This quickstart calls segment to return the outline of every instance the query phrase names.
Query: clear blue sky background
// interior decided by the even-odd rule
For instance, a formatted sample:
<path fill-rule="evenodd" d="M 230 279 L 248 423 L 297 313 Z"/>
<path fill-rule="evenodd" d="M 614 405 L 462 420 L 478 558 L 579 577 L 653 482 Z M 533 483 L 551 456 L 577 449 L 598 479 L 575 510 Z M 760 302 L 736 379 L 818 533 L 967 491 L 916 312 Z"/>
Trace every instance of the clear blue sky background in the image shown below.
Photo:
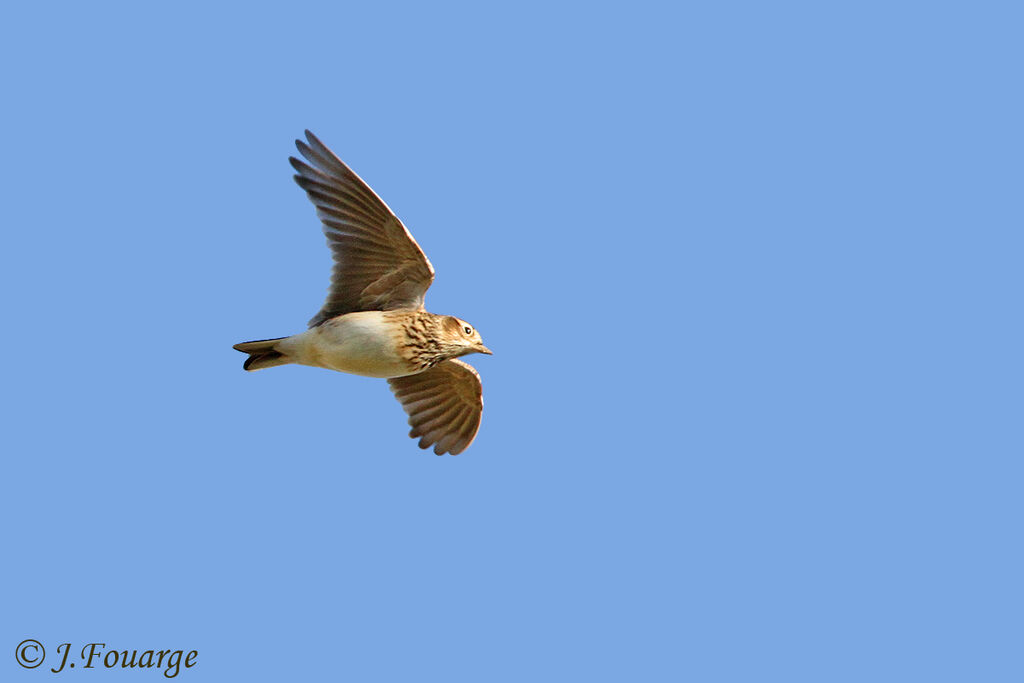
<path fill-rule="evenodd" d="M 198 666 L 178 675 L 184 681 L 1022 681 L 1022 256 L 1021 15 L 1007 3 L 785 3 L 622 6 L 337 3 L 273 10 L 248 4 L 10 4 L 0 20 L 4 330 L 0 680 L 49 681 L 53 673 L 19 669 L 12 654 L 24 637 L 56 645 L 199 649 Z M 300 332 L 325 295 L 330 259 L 311 205 L 291 179 L 293 140 L 308 126 L 362 175 L 408 225 L 438 270 L 427 306 L 471 320 L 496 355 L 471 358 L 483 377 L 486 406 L 480 437 L 463 456 L 439 458 L 417 449 L 385 382 L 294 366 L 246 375 L 233 342 Z M 159 672 L 80 672 L 64 677 L 161 681 Z"/>

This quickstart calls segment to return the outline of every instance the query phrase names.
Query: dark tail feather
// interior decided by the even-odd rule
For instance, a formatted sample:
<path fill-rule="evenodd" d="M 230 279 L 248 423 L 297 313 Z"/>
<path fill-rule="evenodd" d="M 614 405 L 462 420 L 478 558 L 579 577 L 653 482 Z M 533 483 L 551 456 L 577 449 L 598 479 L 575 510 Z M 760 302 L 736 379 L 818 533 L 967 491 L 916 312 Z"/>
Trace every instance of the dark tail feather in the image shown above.
<path fill-rule="evenodd" d="M 287 364 L 292 362 L 286 355 L 274 349 L 275 344 L 285 338 L 283 338 L 245 342 L 234 345 L 233 349 L 249 354 L 243 365 L 243 370 L 250 371 Z"/>

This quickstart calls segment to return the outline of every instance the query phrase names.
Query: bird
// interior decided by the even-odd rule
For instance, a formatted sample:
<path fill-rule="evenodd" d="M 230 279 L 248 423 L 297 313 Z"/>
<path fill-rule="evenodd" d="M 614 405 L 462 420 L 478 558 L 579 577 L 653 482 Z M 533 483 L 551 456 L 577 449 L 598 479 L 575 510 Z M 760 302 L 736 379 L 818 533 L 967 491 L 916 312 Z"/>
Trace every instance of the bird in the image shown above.
<path fill-rule="evenodd" d="M 432 446 L 434 454 L 460 454 L 473 442 L 480 426 L 483 406 L 481 378 L 475 369 L 458 358 L 473 353 L 492 355 L 473 326 L 460 318 L 426 312 L 423 297 L 434 280 L 435 270 L 406 227 L 372 189 L 309 130 L 305 131 L 306 140 L 294 141 L 303 159 L 289 157 L 296 181 L 314 205 L 333 256 L 332 275 L 326 301 L 304 331 L 291 336 L 237 343 L 232 347 L 248 355 L 242 369 L 252 371 L 288 364 L 313 366 L 352 374 L 386 379 L 408 417 L 411 435 L 423 450 Z"/>

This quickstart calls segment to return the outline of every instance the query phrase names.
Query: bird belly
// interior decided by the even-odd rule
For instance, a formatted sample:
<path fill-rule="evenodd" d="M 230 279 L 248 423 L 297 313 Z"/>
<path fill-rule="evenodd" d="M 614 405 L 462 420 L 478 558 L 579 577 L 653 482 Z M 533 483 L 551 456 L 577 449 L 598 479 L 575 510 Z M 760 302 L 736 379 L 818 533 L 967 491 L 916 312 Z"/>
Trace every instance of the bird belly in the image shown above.
<path fill-rule="evenodd" d="M 363 376 L 383 378 L 403 376 L 413 374 L 418 370 L 400 355 L 396 331 L 386 323 L 380 312 L 357 312 L 338 317 L 288 339 L 277 347 L 299 363 Z"/>

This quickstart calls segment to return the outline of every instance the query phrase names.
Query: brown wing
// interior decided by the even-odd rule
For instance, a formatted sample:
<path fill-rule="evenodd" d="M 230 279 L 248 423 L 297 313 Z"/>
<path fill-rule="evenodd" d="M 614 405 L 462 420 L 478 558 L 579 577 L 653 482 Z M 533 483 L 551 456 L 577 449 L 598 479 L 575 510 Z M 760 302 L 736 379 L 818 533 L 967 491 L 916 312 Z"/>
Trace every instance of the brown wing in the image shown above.
<path fill-rule="evenodd" d="M 422 373 L 388 380 L 392 390 L 409 416 L 410 437 L 420 437 L 419 446 L 424 449 L 434 445 L 434 454 L 441 455 L 448 451 L 453 455 L 460 453 L 472 443 L 480 425 L 483 405 L 481 379 L 473 367 L 459 360 L 447 360 Z"/>
<path fill-rule="evenodd" d="M 350 169 L 307 129 L 307 143 L 297 139 L 296 147 L 309 164 L 293 157 L 289 160 L 298 173 L 294 178 L 315 205 L 335 261 L 328 297 L 320 312 L 310 320 L 309 326 L 314 327 L 333 317 L 355 311 L 423 308 L 423 298 L 434 277 L 433 267 L 405 227 L 380 198 Z"/>

